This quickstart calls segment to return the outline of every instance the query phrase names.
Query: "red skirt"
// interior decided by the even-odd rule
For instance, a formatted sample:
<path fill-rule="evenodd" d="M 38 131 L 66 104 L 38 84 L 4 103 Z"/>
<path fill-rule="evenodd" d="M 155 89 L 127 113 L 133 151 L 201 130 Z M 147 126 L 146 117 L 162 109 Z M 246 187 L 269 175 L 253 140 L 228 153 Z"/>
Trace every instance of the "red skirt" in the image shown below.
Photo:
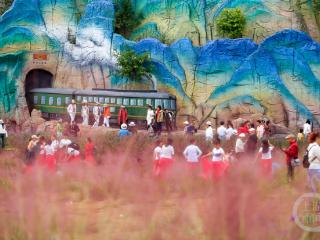
<path fill-rule="evenodd" d="M 173 159 L 167 158 L 160 158 L 158 165 L 158 176 L 162 176 L 168 173 L 168 172 L 172 167 L 173 163 Z"/>
<path fill-rule="evenodd" d="M 261 159 L 260 162 L 260 170 L 262 175 L 265 176 L 270 176 L 272 173 L 272 159 Z"/>
<path fill-rule="evenodd" d="M 90 154 L 91 155 L 87 155 L 85 156 L 85 160 L 87 163 L 94 164 L 95 164 L 95 160 L 94 156 Z"/>
<path fill-rule="evenodd" d="M 55 170 L 56 166 L 56 157 L 53 155 L 46 155 L 45 160 L 46 167 L 50 170 Z"/>
<path fill-rule="evenodd" d="M 201 160 L 202 169 L 202 173 L 203 177 L 208 178 L 206 179 L 213 178 L 214 180 L 218 180 L 224 176 L 227 169 L 228 169 L 229 165 L 230 164 L 226 161 L 219 161 L 213 162 L 207 157 L 203 157 Z"/>

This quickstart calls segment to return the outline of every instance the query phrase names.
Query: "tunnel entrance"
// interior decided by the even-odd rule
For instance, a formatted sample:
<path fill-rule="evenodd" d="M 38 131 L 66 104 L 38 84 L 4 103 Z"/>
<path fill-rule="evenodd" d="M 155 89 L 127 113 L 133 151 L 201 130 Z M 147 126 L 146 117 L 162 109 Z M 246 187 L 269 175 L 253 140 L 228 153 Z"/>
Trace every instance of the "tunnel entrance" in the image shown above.
<path fill-rule="evenodd" d="M 41 69 L 34 69 L 30 71 L 29 71 L 27 75 L 26 74 L 25 85 L 25 95 L 29 111 L 30 115 L 33 108 L 33 101 L 30 94 L 30 91 L 35 88 L 51 88 L 52 86 L 53 79 L 53 75 L 49 72 L 45 70 Z"/>

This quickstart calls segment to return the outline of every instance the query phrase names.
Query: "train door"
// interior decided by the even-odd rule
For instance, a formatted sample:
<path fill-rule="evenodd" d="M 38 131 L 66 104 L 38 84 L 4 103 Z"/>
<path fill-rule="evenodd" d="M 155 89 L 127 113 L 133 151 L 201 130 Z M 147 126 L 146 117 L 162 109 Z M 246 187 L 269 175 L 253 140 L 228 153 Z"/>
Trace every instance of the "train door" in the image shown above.
<path fill-rule="evenodd" d="M 29 71 L 27 75 L 26 74 L 25 85 L 25 95 L 29 111 L 30 115 L 33 108 L 33 100 L 30 91 L 35 88 L 51 88 L 52 86 L 53 79 L 53 75 L 49 72 L 45 70 L 41 69 L 34 69 L 30 71 Z"/>

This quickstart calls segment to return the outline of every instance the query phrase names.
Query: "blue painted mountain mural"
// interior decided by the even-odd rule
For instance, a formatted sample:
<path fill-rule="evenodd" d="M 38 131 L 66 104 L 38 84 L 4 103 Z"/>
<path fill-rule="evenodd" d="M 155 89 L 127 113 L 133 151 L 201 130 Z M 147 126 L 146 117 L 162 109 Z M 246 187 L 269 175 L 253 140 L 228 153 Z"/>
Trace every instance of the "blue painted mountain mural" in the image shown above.
<path fill-rule="evenodd" d="M 115 14 L 113 2 L 109 0 L 74 1 L 68 0 L 15 0 L 12 6 L 0 19 L 0 114 L 10 118 L 14 118 L 21 122 L 28 117 L 25 95 L 28 73 L 33 70 L 45 70 L 53 76 L 53 87 L 70 87 L 83 89 L 96 87 L 103 88 L 146 89 L 156 88 L 160 91 L 167 91 L 177 96 L 179 109 L 178 114 L 179 118 L 191 117 L 200 125 L 209 119 L 215 122 L 221 119 L 256 118 L 263 116 L 270 118 L 274 123 L 294 128 L 302 124 L 307 119 L 312 119 L 316 127 L 320 121 L 320 46 L 310 35 L 317 39 L 317 33 L 312 24 L 308 24 L 310 31 L 302 31 L 295 29 L 279 29 L 266 35 L 267 31 L 262 34 L 265 38 L 258 39 L 258 43 L 249 38 L 233 39 L 215 39 L 210 32 L 210 24 L 225 7 L 240 7 L 246 10 L 249 27 L 254 21 L 258 22 L 267 17 L 274 16 L 272 20 L 281 22 L 280 14 L 264 1 L 192 1 L 156 1 L 138 0 L 134 1 L 135 11 L 144 13 L 144 21 L 133 32 L 129 40 L 114 32 Z M 117 55 L 129 47 L 138 53 L 149 52 L 153 65 L 152 78 L 137 82 L 129 81 L 120 77 L 117 73 Z M 157 39 L 162 33 L 164 24 L 170 21 L 168 32 L 171 44 L 166 44 Z M 198 28 L 198 42 L 191 34 L 183 33 L 183 29 L 189 29 Z M 164 21 L 163 14 L 171 15 Z M 44 60 L 34 56 L 45 56 Z M 175 31 L 178 25 L 182 31 Z M 306 23 L 310 20 L 304 15 Z"/>

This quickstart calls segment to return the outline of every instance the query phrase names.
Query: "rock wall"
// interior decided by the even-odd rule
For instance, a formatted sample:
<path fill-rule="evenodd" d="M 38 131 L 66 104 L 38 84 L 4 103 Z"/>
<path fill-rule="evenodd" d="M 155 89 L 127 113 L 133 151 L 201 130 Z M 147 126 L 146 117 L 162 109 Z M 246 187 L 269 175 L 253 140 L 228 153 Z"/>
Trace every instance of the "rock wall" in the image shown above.
<path fill-rule="evenodd" d="M 155 37 L 159 39 L 166 39 L 169 43 L 184 37 L 189 38 L 197 45 L 206 43 L 211 40 L 219 38 L 216 30 L 215 21 L 223 9 L 238 7 L 243 10 L 247 20 L 247 26 L 244 35 L 258 42 L 262 41 L 267 37 L 282 29 L 287 28 L 305 31 L 315 39 L 320 41 L 320 26 L 319 21 L 320 11 L 319 2 L 315 0 L 221 0 L 132 0 L 133 5 L 137 14 L 142 14 L 144 18 L 140 26 L 135 29 L 131 37 L 133 40 L 137 40 L 148 37 Z"/>
<path fill-rule="evenodd" d="M 195 46 L 193 38 L 182 38 L 169 45 L 162 43 L 158 39 L 147 38 L 137 42 L 127 40 L 114 32 L 114 8 L 111 0 L 92 0 L 88 3 L 84 0 L 49 0 L 16 0 L 11 8 L 0 19 L 0 114 L 23 121 L 28 117 L 24 90 L 26 74 L 33 69 L 43 69 L 52 73 L 54 80 L 53 87 L 64 87 L 87 88 L 97 87 L 110 88 L 151 88 L 155 86 L 161 91 L 167 91 L 178 96 L 179 117 L 193 117 L 201 126 L 208 118 L 215 122 L 220 119 L 235 118 L 256 118 L 267 115 L 275 123 L 294 128 L 302 124 L 306 118 L 311 118 L 318 127 L 320 119 L 320 89 L 319 85 L 320 75 L 320 45 L 304 32 L 290 29 L 286 29 L 273 34 L 257 44 L 251 39 L 220 39 L 209 41 L 207 29 L 209 26 L 208 15 L 215 15 L 224 8 L 247 4 L 247 14 L 253 11 L 251 21 L 258 24 L 265 12 L 283 14 L 280 10 L 271 7 L 275 1 L 249 1 L 253 9 L 249 8 L 248 1 L 152 1 L 136 0 L 135 9 L 144 13 L 147 18 L 154 19 L 153 23 L 149 22 L 147 28 L 155 33 L 160 27 L 156 20 L 161 18 L 161 9 L 170 5 L 177 15 L 173 19 L 182 32 L 189 23 L 186 14 L 195 21 L 194 25 L 200 32 L 200 43 L 206 43 L 202 46 Z M 129 82 L 117 75 L 117 56 L 125 47 L 133 48 L 138 53 L 149 52 L 154 66 L 150 82 L 135 83 Z M 304 14 L 305 27 L 317 33 L 315 25 L 307 23 L 312 19 L 312 13 L 307 20 Z M 44 61 L 34 60 L 34 53 L 43 53 L 47 56 Z M 278 30 L 273 18 L 271 22 L 266 22 L 272 29 L 268 34 Z M 281 1 L 277 7 L 282 9 L 290 1 Z M 308 11 L 313 9 L 311 4 L 308 9 L 304 8 L 300 5 L 302 11 Z M 260 14 L 254 13 L 262 7 L 266 10 Z M 179 37 L 178 31 L 172 30 Z M 284 20 L 278 22 L 285 24 Z"/>

